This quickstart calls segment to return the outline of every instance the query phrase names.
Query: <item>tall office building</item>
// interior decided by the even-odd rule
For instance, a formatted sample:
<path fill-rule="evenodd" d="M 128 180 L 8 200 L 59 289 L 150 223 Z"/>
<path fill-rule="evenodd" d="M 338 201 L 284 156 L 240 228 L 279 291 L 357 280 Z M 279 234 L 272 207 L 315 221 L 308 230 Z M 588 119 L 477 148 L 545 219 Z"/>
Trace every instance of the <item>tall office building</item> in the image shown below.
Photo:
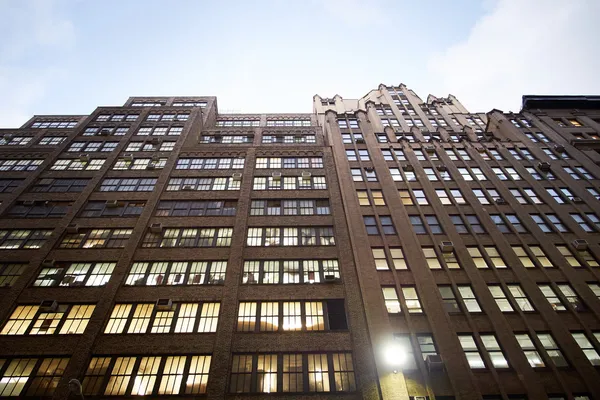
<path fill-rule="evenodd" d="M 35 116 L 21 128 L 0 130 L 0 397 L 96 398 L 206 398 L 462 400 L 481 399 L 600 399 L 600 323 L 599 205 L 600 117 L 599 97 L 524 96 L 522 113 L 469 113 L 455 97 L 421 99 L 406 86 L 380 86 L 360 99 L 315 97 L 313 114 L 219 114 L 215 97 L 130 98 L 122 107 L 100 107 L 88 116 Z"/>

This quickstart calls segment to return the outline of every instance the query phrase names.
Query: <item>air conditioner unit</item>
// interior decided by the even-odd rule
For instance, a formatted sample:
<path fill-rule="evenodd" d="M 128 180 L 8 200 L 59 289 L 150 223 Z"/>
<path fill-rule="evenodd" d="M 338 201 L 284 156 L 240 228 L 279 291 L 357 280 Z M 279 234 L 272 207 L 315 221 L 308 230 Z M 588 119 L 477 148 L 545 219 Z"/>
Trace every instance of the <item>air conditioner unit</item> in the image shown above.
<path fill-rule="evenodd" d="M 11 134 L 5 134 L 3 137 L 4 140 L 8 142 L 12 140 L 13 139 L 13 135 Z"/>
<path fill-rule="evenodd" d="M 302 179 L 304 180 L 308 180 L 310 179 L 312 175 L 311 172 L 305 171 L 303 171 L 301 175 Z"/>
<path fill-rule="evenodd" d="M 540 162 L 538 165 L 539 169 L 543 171 L 550 171 L 551 167 L 549 162 Z"/>
<path fill-rule="evenodd" d="M 49 312 L 53 312 L 57 310 L 58 306 L 58 305 L 57 301 L 53 300 L 43 300 L 40 304 L 39 309 L 40 307 L 40 311 Z"/>
<path fill-rule="evenodd" d="M 76 224 L 69 224 L 66 228 L 66 232 L 71 234 L 75 234 L 78 233 L 79 229 L 79 226 Z"/>
<path fill-rule="evenodd" d="M 46 268 L 55 267 L 56 263 L 56 261 L 52 259 L 44 259 L 41 264 L 42 267 L 48 267 Z"/>
<path fill-rule="evenodd" d="M 183 185 L 182 188 L 182 190 L 187 191 L 195 190 L 194 189 L 192 185 Z"/>
<path fill-rule="evenodd" d="M 569 199 L 574 203 L 582 203 L 584 202 L 582 198 L 578 197 L 573 197 Z"/>
<path fill-rule="evenodd" d="M 446 171 L 448 170 L 447 166 L 441 164 L 437 166 L 437 170 L 440 171 Z"/>
<path fill-rule="evenodd" d="M 108 200 L 105 202 L 105 206 L 108 208 L 115 208 L 119 205 L 117 200 Z"/>
<path fill-rule="evenodd" d="M 412 166 L 413 165 L 407 164 L 403 166 L 403 170 L 406 171 L 414 171 L 414 167 Z"/>
<path fill-rule="evenodd" d="M 443 365 L 444 365 L 443 361 L 440 355 L 434 354 L 428 354 L 425 361 L 429 371 L 438 370 L 439 370 L 443 369 Z"/>
<path fill-rule="evenodd" d="M 448 241 L 441 241 L 439 245 L 440 249 L 443 253 L 448 253 L 452 252 L 454 248 L 453 243 L 454 242 Z"/>
<path fill-rule="evenodd" d="M 582 239 L 575 239 L 577 240 L 573 240 L 572 243 L 573 247 L 577 250 L 586 250 L 588 247 L 588 243 L 586 240 Z"/>
<path fill-rule="evenodd" d="M 507 202 L 504 198 L 500 197 L 499 197 L 494 200 L 496 204 L 502 205 L 507 204 Z"/>
<path fill-rule="evenodd" d="M 435 152 L 435 147 L 431 145 L 427 145 L 429 146 L 425 146 L 425 148 L 426 152 L 431 154 Z"/>
<path fill-rule="evenodd" d="M 167 298 L 161 298 L 163 299 L 158 299 L 156 302 L 156 309 L 159 311 L 168 311 L 172 310 L 173 306 L 173 303 L 171 299 Z"/>
<path fill-rule="evenodd" d="M 358 143 L 365 143 L 365 142 L 364 138 L 356 138 L 355 142 Z"/>
<path fill-rule="evenodd" d="M 365 171 L 370 172 L 374 172 L 374 168 L 372 167 L 365 167 Z"/>
<path fill-rule="evenodd" d="M 161 223 L 152 223 L 150 226 L 150 232 L 154 233 L 158 233 L 162 232 L 163 227 Z"/>
<path fill-rule="evenodd" d="M 331 274 L 325 274 L 324 277 L 324 282 L 330 283 L 334 283 L 338 281 L 338 279 L 335 275 Z"/>
<path fill-rule="evenodd" d="M 478 147 L 477 150 L 479 153 L 485 153 L 486 149 L 487 148 L 482 147 Z"/>
<path fill-rule="evenodd" d="M 554 146 L 554 150 L 560 153 L 566 152 L 565 151 L 565 150 L 564 146 L 560 145 L 559 146 L 558 144 Z"/>
<path fill-rule="evenodd" d="M 79 157 L 79 159 L 80 161 L 85 163 L 89 162 L 90 159 L 89 154 L 81 154 Z"/>
<path fill-rule="evenodd" d="M 35 205 L 35 201 L 29 200 L 28 201 L 24 201 L 21 203 L 25 206 L 33 206 Z"/>
<path fill-rule="evenodd" d="M 151 138 L 149 141 L 150 144 L 157 145 L 161 143 L 161 140 L 158 138 Z"/>
<path fill-rule="evenodd" d="M 272 175 L 271 175 L 274 180 L 280 180 L 282 176 L 281 172 L 273 172 Z"/>
<path fill-rule="evenodd" d="M 98 133 L 98 135 L 103 136 L 107 136 L 111 135 L 111 130 L 107 128 L 102 128 Z"/>
<path fill-rule="evenodd" d="M 130 162 L 132 162 L 134 158 L 133 154 L 127 153 L 129 154 L 125 154 L 122 156 L 122 160 Z"/>
<path fill-rule="evenodd" d="M 403 136 L 397 136 L 396 139 L 397 142 L 400 143 L 402 142 L 403 139 L 404 141 L 405 137 Z"/>
<path fill-rule="evenodd" d="M 153 170 L 157 168 L 157 164 L 155 162 L 151 162 L 147 164 L 146 169 L 149 170 Z"/>
<path fill-rule="evenodd" d="M 233 181 L 240 181 L 242 178 L 242 174 L 240 173 L 233 173 L 231 177 Z"/>

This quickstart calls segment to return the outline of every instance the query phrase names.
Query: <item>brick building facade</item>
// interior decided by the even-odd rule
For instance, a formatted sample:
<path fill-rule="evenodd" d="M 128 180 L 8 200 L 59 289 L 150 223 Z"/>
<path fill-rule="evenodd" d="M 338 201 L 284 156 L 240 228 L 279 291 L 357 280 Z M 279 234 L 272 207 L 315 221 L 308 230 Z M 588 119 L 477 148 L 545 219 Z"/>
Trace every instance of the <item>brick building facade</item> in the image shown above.
<path fill-rule="evenodd" d="M 219 114 L 215 97 L 130 98 L 122 107 L 99 107 L 89 116 L 35 116 L 21 128 L 0 130 L 0 397 L 115 398 L 142 395 L 152 398 L 212 398 L 523 399 L 600 399 L 597 367 L 600 363 L 598 203 L 600 196 L 597 142 L 600 127 L 597 97 L 524 96 L 522 113 L 469 113 L 455 97 L 421 99 L 406 86 L 380 86 L 360 99 L 315 97 L 313 114 Z"/>

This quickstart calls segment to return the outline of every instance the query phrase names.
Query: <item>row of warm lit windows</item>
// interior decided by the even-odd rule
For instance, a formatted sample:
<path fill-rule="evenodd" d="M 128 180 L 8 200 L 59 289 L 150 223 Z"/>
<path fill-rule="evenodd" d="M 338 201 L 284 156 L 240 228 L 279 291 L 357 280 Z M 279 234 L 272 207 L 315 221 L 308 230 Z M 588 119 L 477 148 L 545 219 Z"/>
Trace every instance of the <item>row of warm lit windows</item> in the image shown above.
<path fill-rule="evenodd" d="M 224 283 L 227 266 L 227 261 L 139 261 L 133 263 L 124 283 L 129 286 L 199 285 Z M 244 260 L 242 284 L 281 284 L 320 283 L 340 279 L 340 273 L 338 261 L 334 259 L 314 260 Z M 116 262 L 60 262 L 47 266 L 43 266 L 33 284 L 34 287 L 83 287 L 102 286 L 107 283 L 116 266 Z M 16 263 L 0 264 L 0 286 L 11 286 L 26 269 L 28 264 Z"/>
<path fill-rule="evenodd" d="M 455 181 L 446 166 L 440 165 L 435 168 L 431 167 L 424 167 L 423 170 L 428 181 L 434 182 L 441 181 Z M 412 165 L 408 165 L 401 168 L 388 168 L 393 180 L 399 182 L 405 181 L 412 182 L 418 181 L 415 171 Z M 481 168 L 477 167 L 458 167 L 457 169 L 462 179 L 467 182 L 476 181 L 487 181 L 489 180 Z M 353 181 L 358 182 L 366 181 L 373 182 L 377 182 L 378 180 L 376 171 L 371 167 L 365 167 L 363 168 L 351 168 L 351 173 Z M 519 181 L 523 180 L 520 174 L 512 167 L 495 167 L 491 169 L 499 179 L 503 181 Z M 569 174 L 572 179 L 577 180 L 594 180 L 596 179 L 588 170 L 580 166 L 575 167 L 562 167 L 565 172 Z M 539 172 L 533 167 L 525 167 L 526 171 L 536 180 L 557 180 L 556 176 L 550 171 Z"/>
<path fill-rule="evenodd" d="M 495 245 L 486 245 L 481 247 L 475 246 L 467 246 L 468 255 L 478 269 L 494 268 L 504 269 L 509 267 Z M 513 245 L 511 249 L 525 268 L 554 268 L 554 264 L 539 245 Z M 390 247 L 386 249 L 375 246 L 372 250 L 377 270 L 386 270 L 393 266 L 396 270 L 409 269 L 409 266 L 405 259 L 402 247 Z M 563 244 L 556 244 L 557 249 L 570 267 L 579 268 L 584 266 L 591 267 L 600 267 L 599 263 L 589 250 L 577 250 L 576 254 Z M 448 269 L 457 269 L 462 267 L 453 251 L 441 252 L 439 259 L 434 247 L 423 246 L 422 249 L 430 269 L 441 269 L 444 263 Z"/>
<path fill-rule="evenodd" d="M 261 246 L 265 247 L 269 246 L 331 246 L 335 245 L 335 239 L 332 227 L 268 227 L 254 228 L 248 227 L 247 246 Z"/>

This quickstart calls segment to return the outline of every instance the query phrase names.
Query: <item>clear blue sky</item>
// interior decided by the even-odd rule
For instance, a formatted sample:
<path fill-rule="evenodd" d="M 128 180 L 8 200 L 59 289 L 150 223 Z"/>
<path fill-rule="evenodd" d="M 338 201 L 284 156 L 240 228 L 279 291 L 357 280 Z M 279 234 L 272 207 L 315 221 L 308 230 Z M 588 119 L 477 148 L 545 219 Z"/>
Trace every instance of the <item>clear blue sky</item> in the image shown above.
<path fill-rule="evenodd" d="M 381 83 L 392 84 L 405 83 L 425 99 L 429 93 L 441 96 L 453 93 L 473 111 L 488 111 L 492 108 L 517 111 L 521 94 L 564 93 L 600 93 L 600 56 L 597 42 L 600 32 L 594 20 L 600 13 L 600 0 L 432 0 L 427 2 L 412 0 L 297 0 L 216 1 L 100 0 L 0 0 L 0 127 L 18 127 L 34 114 L 88 114 L 98 105 L 121 105 L 129 96 L 198 95 L 217 95 L 220 110 L 240 112 L 311 112 L 313 94 L 358 98 Z"/>

